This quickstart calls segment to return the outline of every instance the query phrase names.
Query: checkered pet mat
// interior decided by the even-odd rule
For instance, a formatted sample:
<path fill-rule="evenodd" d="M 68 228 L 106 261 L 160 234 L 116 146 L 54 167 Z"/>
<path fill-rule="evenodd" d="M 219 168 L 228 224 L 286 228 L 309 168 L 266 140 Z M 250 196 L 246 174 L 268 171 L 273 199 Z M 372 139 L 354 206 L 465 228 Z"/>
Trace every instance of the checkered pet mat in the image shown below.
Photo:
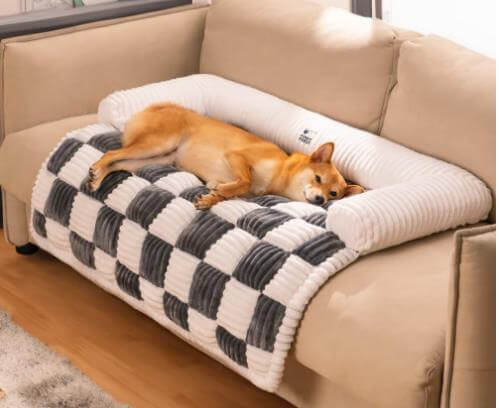
<path fill-rule="evenodd" d="M 209 190 L 193 175 L 170 166 L 146 166 L 135 175 L 125 172 L 115 172 L 108 176 L 98 191 L 90 192 L 86 185 L 89 168 L 105 151 L 121 147 L 121 134 L 111 126 L 98 124 L 69 133 L 60 143 L 41 168 L 33 191 L 31 232 L 38 245 L 67 263 L 100 286 L 121 298 L 192 344 L 235 370 L 263 389 L 273 391 L 278 387 L 284 367 L 284 361 L 293 340 L 295 331 L 307 303 L 325 280 L 356 259 L 357 253 L 347 247 L 335 233 L 325 228 L 326 209 L 305 203 L 293 202 L 278 196 L 263 196 L 245 200 L 238 199 L 221 202 L 208 211 L 197 211 L 192 202 L 198 194 Z"/>

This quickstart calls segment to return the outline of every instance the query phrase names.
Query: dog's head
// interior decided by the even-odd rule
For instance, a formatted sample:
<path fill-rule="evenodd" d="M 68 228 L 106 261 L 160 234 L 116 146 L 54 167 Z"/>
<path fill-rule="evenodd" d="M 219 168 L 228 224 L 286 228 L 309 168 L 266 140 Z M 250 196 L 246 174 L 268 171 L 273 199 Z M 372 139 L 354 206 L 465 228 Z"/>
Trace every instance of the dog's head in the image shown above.
<path fill-rule="evenodd" d="M 365 192 L 361 186 L 347 183 L 341 174 L 331 162 L 331 158 L 334 151 L 334 143 L 326 143 L 322 145 L 305 160 L 296 172 L 290 183 L 288 191 L 290 198 L 301 201 L 306 201 L 313 204 L 321 205 L 330 200 L 340 199 L 344 197 Z"/>

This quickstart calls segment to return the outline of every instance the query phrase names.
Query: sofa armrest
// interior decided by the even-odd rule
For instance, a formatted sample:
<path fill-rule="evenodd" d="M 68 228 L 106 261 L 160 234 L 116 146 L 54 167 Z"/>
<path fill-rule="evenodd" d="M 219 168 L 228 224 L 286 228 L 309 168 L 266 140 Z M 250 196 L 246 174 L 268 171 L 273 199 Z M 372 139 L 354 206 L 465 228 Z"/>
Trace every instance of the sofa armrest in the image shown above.
<path fill-rule="evenodd" d="M 29 128 L 35 125 L 68 117 L 83 115 L 96 112 L 98 103 L 103 97 L 116 90 L 128 88 L 198 72 L 200 52 L 204 29 L 205 18 L 208 7 L 191 5 L 173 8 L 156 12 L 87 24 L 49 32 L 5 39 L 0 44 L 1 81 L 0 94 L 2 105 L 0 112 L 0 142 L 6 134 Z"/>
<path fill-rule="evenodd" d="M 495 406 L 495 290 L 496 286 L 495 265 L 496 240 L 495 225 L 485 226 L 458 231 L 455 236 L 455 244 L 450 282 L 449 315 L 446 337 L 446 350 L 444 374 L 444 384 L 442 392 L 442 407 L 460 408 L 469 407 L 483 408 Z"/>

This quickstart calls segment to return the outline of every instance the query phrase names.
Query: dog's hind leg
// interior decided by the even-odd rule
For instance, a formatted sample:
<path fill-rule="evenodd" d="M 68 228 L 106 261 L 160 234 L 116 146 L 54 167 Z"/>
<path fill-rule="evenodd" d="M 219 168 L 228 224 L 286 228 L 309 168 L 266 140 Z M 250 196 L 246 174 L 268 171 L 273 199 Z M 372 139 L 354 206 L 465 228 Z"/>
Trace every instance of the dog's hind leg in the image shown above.
<path fill-rule="evenodd" d="M 93 164 L 89 170 L 89 186 L 92 191 L 97 190 L 106 176 L 110 173 L 121 169 L 131 171 L 124 167 L 136 168 L 141 164 L 136 161 L 150 160 L 152 162 L 159 162 L 167 156 L 172 155 L 177 148 L 181 140 L 181 136 L 177 133 L 172 135 L 147 135 L 122 148 L 106 152 L 97 162 Z M 118 163 L 125 162 L 120 166 Z M 128 161 L 128 165 L 124 163 Z M 143 165 L 148 164 L 143 162 Z"/>
<path fill-rule="evenodd" d="M 237 152 L 229 152 L 224 155 L 235 177 L 235 180 L 230 182 L 218 184 L 211 192 L 201 196 L 196 200 L 195 205 L 197 209 L 207 209 L 219 202 L 233 197 L 246 195 L 250 191 L 251 185 L 251 167 L 247 162 L 243 154 Z"/>
<path fill-rule="evenodd" d="M 147 159 L 139 159 L 123 160 L 116 162 L 109 166 L 110 172 L 119 171 L 127 171 L 131 173 L 135 173 L 136 172 L 145 166 L 154 164 L 163 165 L 173 165 L 175 162 L 175 153 L 171 153 L 173 154 L 163 156 L 159 156 Z"/>

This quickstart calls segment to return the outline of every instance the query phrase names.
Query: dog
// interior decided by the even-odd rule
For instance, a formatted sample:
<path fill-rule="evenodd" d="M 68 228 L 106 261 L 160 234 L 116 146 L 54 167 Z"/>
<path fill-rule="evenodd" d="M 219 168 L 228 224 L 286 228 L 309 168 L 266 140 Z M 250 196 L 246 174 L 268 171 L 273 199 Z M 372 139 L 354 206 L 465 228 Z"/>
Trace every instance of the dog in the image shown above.
<path fill-rule="evenodd" d="M 106 152 L 89 170 L 89 188 L 95 192 L 109 173 L 122 170 L 132 173 L 149 164 L 174 165 L 196 175 L 205 182 L 210 192 L 198 197 L 194 203 L 197 209 L 208 209 L 220 201 L 240 196 L 274 194 L 298 201 L 304 201 L 321 206 L 328 201 L 364 192 L 361 186 L 349 184 L 331 162 L 334 149 L 334 143 L 324 143 L 310 155 L 296 152 L 289 155 L 276 145 L 233 125 L 201 115 L 174 104 L 154 104 L 133 116 L 125 127 L 122 148 Z"/>

